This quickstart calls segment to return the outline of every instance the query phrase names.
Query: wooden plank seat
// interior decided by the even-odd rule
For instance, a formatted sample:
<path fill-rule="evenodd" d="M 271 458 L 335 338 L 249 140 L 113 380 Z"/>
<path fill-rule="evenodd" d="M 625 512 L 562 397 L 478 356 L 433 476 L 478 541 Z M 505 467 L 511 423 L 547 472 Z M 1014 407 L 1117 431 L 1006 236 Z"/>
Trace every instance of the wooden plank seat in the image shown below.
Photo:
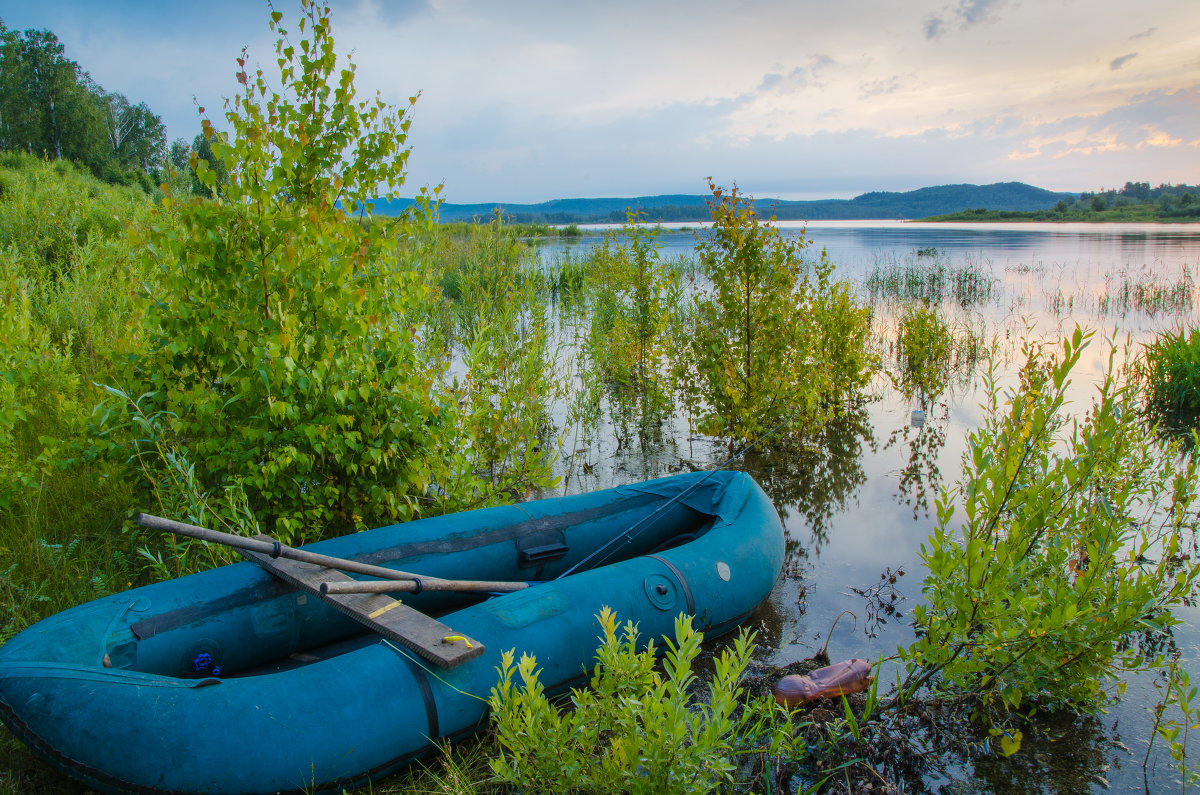
<path fill-rule="evenodd" d="M 322 600 L 377 633 L 401 644 L 432 663 L 447 669 L 454 668 L 484 653 L 483 644 L 402 603 L 399 599 L 380 593 L 329 594 L 322 591 L 322 583 L 357 582 L 340 571 L 323 566 L 268 555 L 245 549 L 239 549 L 242 555 L 292 585 Z M 272 540 L 265 536 L 259 536 L 259 540 Z"/>

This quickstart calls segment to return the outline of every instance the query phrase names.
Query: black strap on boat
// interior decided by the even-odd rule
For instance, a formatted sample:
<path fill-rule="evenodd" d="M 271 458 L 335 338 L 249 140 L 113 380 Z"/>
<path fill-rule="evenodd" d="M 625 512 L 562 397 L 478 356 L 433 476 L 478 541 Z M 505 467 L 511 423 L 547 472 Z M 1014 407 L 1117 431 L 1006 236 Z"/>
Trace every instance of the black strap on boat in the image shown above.
<path fill-rule="evenodd" d="M 554 579 L 560 579 L 580 570 L 594 558 L 604 553 L 593 566 L 597 566 L 605 562 L 617 550 L 609 548 L 622 541 L 629 543 L 640 533 L 653 524 L 663 512 L 673 506 L 701 485 L 714 474 L 722 470 L 776 432 L 793 418 L 789 416 L 761 435 L 744 446 L 724 461 L 709 471 L 701 478 L 662 504 L 652 513 L 637 522 L 621 534 L 615 537 L 594 551 Z"/>
<path fill-rule="evenodd" d="M 397 654 L 403 659 L 411 671 L 420 691 L 424 704 L 428 729 L 428 739 L 432 742 L 437 740 L 440 735 L 436 702 L 425 669 L 405 653 Z"/>

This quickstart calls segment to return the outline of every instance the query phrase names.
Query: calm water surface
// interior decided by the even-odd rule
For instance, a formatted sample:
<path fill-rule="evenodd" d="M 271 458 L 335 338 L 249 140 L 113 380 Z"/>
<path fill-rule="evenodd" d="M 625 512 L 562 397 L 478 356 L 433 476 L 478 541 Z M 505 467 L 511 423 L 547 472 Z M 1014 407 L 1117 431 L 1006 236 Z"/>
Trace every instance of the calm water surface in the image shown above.
<path fill-rule="evenodd" d="M 765 659 L 777 665 L 812 656 L 828 639 L 830 659 L 886 657 L 913 639 L 905 618 L 875 615 L 857 592 L 879 583 L 882 572 L 902 570 L 896 604 L 905 616 L 919 599 L 923 573 L 916 553 L 935 523 L 930 515 L 937 487 L 954 483 L 968 432 L 981 421 L 979 372 L 965 372 L 934 404 L 922 406 L 898 392 L 883 371 L 871 382 L 870 401 L 822 435 L 819 447 L 786 466 L 752 458 L 739 464 L 757 476 L 783 515 L 788 538 L 788 571 L 756 618 Z M 942 307 L 955 323 L 996 339 L 1009 378 L 1021 364 L 1021 339 L 1057 340 L 1080 324 L 1098 331 L 1088 357 L 1077 372 L 1073 400 L 1086 407 L 1093 382 L 1104 372 L 1109 340 L 1136 346 L 1163 330 L 1200 322 L 1200 225 L 1086 224 L 1061 225 L 1019 224 L 969 225 L 890 222 L 822 222 L 807 225 L 811 256 L 824 248 L 840 276 L 854 281 L 866 297 L 871 276 L 911 268 L 973 269 L 988 276 L 996 288 L 981 303 L 946 298 Z M 1078 720 L 1047 731 L 1058 740 L 1026 738 L 1024 749 L 1011 759 L 958 767 L 925 783 L 934 792 L 1144 792 L 1142 765 L 1157 692 L 1149 675 L 1131 681 L 1124 701 L 1098 720 Z M 728 456 L 728 446 L 693 434 L 682 419 L 667 422 L 661 440 L 645 444 L 619 443 L 613 427 L 604 425 L 580 465 L 565 471 L 567 491 L 580 491 L 639 480 L 690 467 L 708 468 Z M 1185 608 L 1176 638 L 1191 675 L 1200 678 L 1200 613 Z M 894 365 L 890 345 L 896 337 L 896 305 L 882 300 L 876 304 L 875 334 L 884 363 Z M 692 256 L 698 231 L 669 229 L 659 234 L 660 257 Z M 582 255 L 597 239 L 588 237 L 576 241 L 543 243 L 539 248 L 544 264 Z M 1149 791 L 1177 791 L 1170 758 L 1163 753 L 1152 760 Z M 784 234 L 800 235 L 802 223 L 780 222 Z M 925 424 L 914 426 L 911 412 L 924 408 Z M 884 670 L 882 682 L 894 681 L 894 674 Z"/>

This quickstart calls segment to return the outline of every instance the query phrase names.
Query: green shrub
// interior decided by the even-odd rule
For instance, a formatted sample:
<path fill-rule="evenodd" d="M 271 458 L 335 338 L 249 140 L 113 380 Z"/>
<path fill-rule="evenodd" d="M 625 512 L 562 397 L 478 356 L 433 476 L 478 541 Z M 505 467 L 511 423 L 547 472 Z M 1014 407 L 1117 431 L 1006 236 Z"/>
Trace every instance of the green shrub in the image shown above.
<path fill-rule="evenodd" d="M 1112 365 L 1084 419 L 1072 420 L 1065 412 L 1069 379 L 1090 336 L 1076 330 L 1056 357 L 1030 344 L 1018 387 L 1004 392 L 997 386 L 995 364 L 989 373 L 984 422 L 969 438 L 962 482 L 938 501 L 938 525 L 919 553 L 928 570 L 923 586 L 925 602 L 912 610 L 919 638 L 900 653 L 908 664 L 907 694 L 925 685 L 966 698 L 994 716 L 1035 706 L 1098 710 L 1106 696 L 1104 687 L 1122 672 L 1156 664 L 1151 650 L 1177 620 L 1170 610 L 1191 597 L 1200 568 L 1187 557 L 1183 542 L 1200 528 L 1194 508 L 1197 466 L 1148 445 L 1134 409 L 1132 387 L 1119 386 Z M 1011 751 L 1019 736 L 1002 740 Z"/>
<path fill-rule="evenodd" d="M 18 268 L 8 251 L 0 254 L 0 362 L 0 510 L 8 510 L 18 498 L 36 493 L 44 474 L 58 466 L 63 455 L 62 441 L 78 437 L 86 431 L 87 410 L 81 406 L 79 377 L 68 350 L 53 341 L 47 330 L 35 321 L 28 289 L 17 274 Z"/>
<path fill-rule="evenodd" d="M 272 93 L 262 73 L 239 72 L 245 91 L 227 106 L 230 137 L 216 136 L 205 122 L 217 158 L 229 165 L 229 180 L 219 200 L 192 199 L 174 206 L 168 197 L 146 247 L 157 268 L 156 288 L 146 293 L 149 342 L 121 386 L 130 395 L 146 395 L 145 414 L 167 418 L 172 447 L 186 452 L 205 491 L 240 483 L 263 527 L 285 541 L 307 541 L 326 533 L 410 518 L 428 510 L 452 510 L 464 503 L 447 487 L 475 474 L 471 439 L 459 436 L 458 397 L 441 382 L 443 364 L 429 356 L 420 339 L 421 309 L 432 297 L 416 247 L 405 245 L 406 233 L 419 219 L 393 226 L 353 218 L 381 188 L 390 199 L 405 179 L 407 118 L 377 99 L 362 101 L 355 93 L 353 64 L 338 71 L 327 9 L 304 1 L 297 47 L 279 26 L 280 12 L 270 14 L 280 70 L 280 94 Z M 216 177 L 201 158 L 194 163 L 198 177 L 211 186 Z"/>
<path fill-rule="evenodd" d="M 493 773 L 501 781 L 528 792 L 629 793 L 705 793 L 733 781 L 738 678 L 750 659 L 750 638 L 744 633 L 715 659 L 708 700 L 698 700 L 689 692 L 696 680 L 691 667 L 700 650 L 701 634 L 692 628 L 690 617 L 681 616 L 676 620 L 674 642 L 668 640 L 662 673 L 657 670 L 653 643 L 643 650 L 635 624 L 628 622 L 618 635 L 615 615 L 607 607 L 597 616 L 603 633 L 589 687 L 571 690 L 571 711 L 562 711 L 546 697 L 533 657 L 524 654 L 516 665 L 512 651 L 505 652 L 489 702 L 500 753 L 490 762 Z"/>
<path fill-rule="evenodd" d="M 927 399 L 936 399 L 947 385 L 954 347 L 953 333 L 939 312 L 922 303 L 906 306 L 901 318 L 896 348 L 897 359 L 900 365 L 900 376 L 896 381 L 905 394 L 919 394 L 923 402 Z"/>
<path fill-rule="evenodd" d="M 15 249 L 28 276 L 44 281 L 57 279 L 89 264 L 81 254 L 87 242 L 120 237 L 126 224 L 144 215 L 150 204 L 142 192 L 101 184 L 89 175 L 81 174 L 65 161 L 48 162 L 28 155 L 14 153 L 2 167 L 3 189 L 0 193 L 0 249 Z"/>
<path fill-rule="evenodd" d="M 1145 347 L 1138 374 L 1146 395 L 1146 404 L 1152 416 L 1169 424 L 1184 427 L 1196 427 L 1200 418 L 1200 327 L 1184 331 L 1166 332 Z"/>
<path fill-rule="evenodd" d="M 703 433 L 735 439 L 752 439 L 782 422 L 794 434 L 822 424 L 841 401 L 854 395 L 866 384 L 872 362 L 867 347 L 871 312 L 856 302 L 847 283 L 832 280 L 833 267 L 824 252 L 810 270 L 800 260 L 806 240 L 786 240 L 773 224 L 760 222 L 751 201 L 735 188 L 727 194 L 709 181 L 714 195 L 709 203 L 713 223 L 708 235 L 699 239 L 697 249 L 701 267 L 710 284 L 697 292 L 687 353 L 678 362 L 681 390 Z"/>
<path fill-rule="evenodd" d="M 668 407 L 669 397 L 665 377 L 669 351 L 670 333 L 674 328 L 680 294 L 679 275 L 660 259 L 653 232 L 638 226 L 638 216 L 631 212 L 620 232 L 613 232 L 589 253 L 589 265 L 594 272 L 602 275 L 595 286 L 590 308 L 591 322 L 585 347 L 590 363 L 618 404 L 639 408 L 644 418 L 659 418 Z"/>

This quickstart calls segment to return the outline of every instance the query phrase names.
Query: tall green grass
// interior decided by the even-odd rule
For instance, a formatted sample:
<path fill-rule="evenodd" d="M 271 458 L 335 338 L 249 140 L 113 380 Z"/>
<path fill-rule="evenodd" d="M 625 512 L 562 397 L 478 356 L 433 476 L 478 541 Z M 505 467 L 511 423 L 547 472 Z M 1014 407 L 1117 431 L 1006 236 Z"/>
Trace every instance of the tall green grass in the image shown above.
<path fill-rule="evenodd" d="M 1184 316 L 1195 312 L 1200 296 L 1195 279 L 1190 268 L 1185 267 L 1180 275 L 1174 278 L 1151 272 L 1132 277 L 1126 272 L 1106 276 L 1105 288 L 1096 299 L 1098 313 L 1102 315 L 1110 314 L 1123 317 L 1132 312 L 1138 312 L 1149 316 L 1166 315 Z"/>
<path fill-rule="evenodd" d="M 91 441 L 92 409 L 101 395 L 92 383 L 107 378 L 116 359 L 135 344 L 141 332 L 131 295 L 139 274 L 128 236 L 149 218 L 151 203 L 142 191 L 105 185 L 66 164 L 9 152 L 0 157 L 0 642 L 42 618 L 74 604 L 135 586 L 147 578 L 122 527 L 136 499 L 133 472 L 121 459 L 108 460 Z M 6 732 L 0 732 L 0 793 L 82 791 L 45 766 Z"/>
<path fill-rule="evenodd" d="M 1139 372 L 1145 395 L 1146 406 L 1151 416 L 1171 429 L 1184 431 L 1200 427 L 1200 328 L 1193 328 L 1165 332 L 1145 346 Z"/>
<path fill-rule="evenodd" d="M 49 163 L 29 156 L 6 154 L 0 161 L 0 336 L 0 520 L 4 524 L 0 550 L 0 592 L 11 607 L 3 631 L 12 632 L 47 613 L 92 595 L 97 589 L 80 583 L 102 582 L 101 590 L 126 586 L 130 566 L 118 532 L 133 488 L 122 463 L 104 460 L 89 444 L 90 413 L 100 395 L 92 383 L 108 374 L 114 360 L 139 334 L 130 299 L 131 286 L 137 277 L 126 230 L 145 221 L 151 208 L 142 191 L 107 186 L 63 163 Z"/>
<path fill-rule="evenodd" d="M 877 260 L 868 272 L 863 285 L 871 304 L 887 303 L 891 304 L 920 301 L 932 304 L 939 304 L 950 299 L 964 309 L 988 304 L 998 299 L 1000 294 L 999 282 L 983 262 L 971 261 L 959 265 L 952 263 L 946 253 L 935 250 L 922 249 L 902 257 L 888 257 Z"/>

